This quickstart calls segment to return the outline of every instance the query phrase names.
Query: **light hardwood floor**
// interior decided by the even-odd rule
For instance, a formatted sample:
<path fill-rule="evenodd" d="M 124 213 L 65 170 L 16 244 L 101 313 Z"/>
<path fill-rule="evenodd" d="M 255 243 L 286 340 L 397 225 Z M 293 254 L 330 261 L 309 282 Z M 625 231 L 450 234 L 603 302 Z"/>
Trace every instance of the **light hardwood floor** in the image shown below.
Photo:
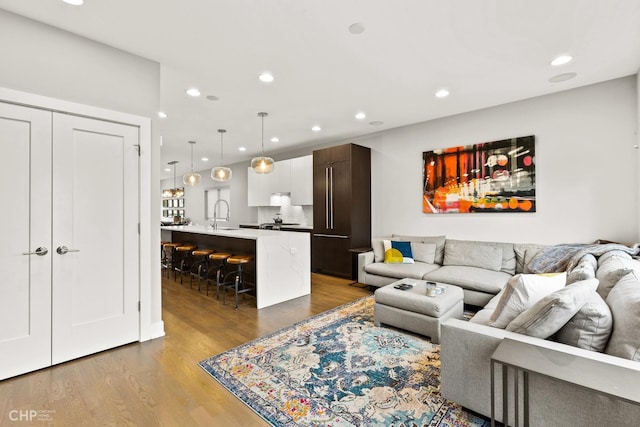
<path fill-rule="evenodd" d="M 11 421 L 10 414 L 15 418 L 17 411 L 49 411 L 54 426 L 263 426 L 267 424 L 198 366 L 199 361 L 323 311 L 371 294 L 369 290 L 349 285 L 349 281 L 327 276 L 312 274 L 312 295 L 259 310 L 255 309 L 255 300 L 251 297 L 241 300 L 240 309 L 235 311 L 229 298 L 226 305 L 215 299 L 215 290 L 207 297 L 196 289 L 189 289 L 188 280 L 182 286 L 170 279 L 163 278 L 163 317 L 166 337 L 142 343 L 134 343 L 36 372 L 0 382 L 0 426 L 25 426 L 31 423 Z M 35 421 L 30 425 L 47 426 L 47 422 Z"/>

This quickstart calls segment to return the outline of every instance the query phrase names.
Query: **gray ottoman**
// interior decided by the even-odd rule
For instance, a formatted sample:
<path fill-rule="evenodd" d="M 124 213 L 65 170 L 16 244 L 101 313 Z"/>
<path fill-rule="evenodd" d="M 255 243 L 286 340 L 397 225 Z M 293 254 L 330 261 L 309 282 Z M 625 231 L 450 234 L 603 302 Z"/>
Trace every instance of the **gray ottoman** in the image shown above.
<path fill-rule="evenodd" d="M 440 323 L 450 317 L 463 319 L 463 290 L 457 286 L 439 283 L 437 285 L 445 288 L 444 292 L 436 296 L 426 296 L 426 282 L 421 280 L 403 279 L 375 290 L 374 323 L 378 327 L 384 324 L 413 332 L 430 337 L 432 342 L 436 344 L 440 343 Z M 394 286 L 402 283 L 414 283 L 413 288 L 405 290 L 396 289 Z"/>

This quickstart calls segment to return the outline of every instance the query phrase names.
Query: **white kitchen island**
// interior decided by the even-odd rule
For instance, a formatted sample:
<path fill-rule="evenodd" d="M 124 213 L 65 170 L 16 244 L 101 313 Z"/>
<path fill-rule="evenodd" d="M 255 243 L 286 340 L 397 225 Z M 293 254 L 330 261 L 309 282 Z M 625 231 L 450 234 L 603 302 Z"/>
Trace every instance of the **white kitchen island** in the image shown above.
<path fill-rule="evenodd" d="M 201 248 L 213 249 L 217 252 L 230 252 L 235 255 L 245 254 L 254 256 L 254 268 L 248 267 L 247 272 L 249 282 L 255 281 L 256 289 L 256 304 L 259 309 L 309 294 L 311 289 L 310 233 L 252 229 L 213 229 L 209 226 L 187 225 L 183 226 L 162 226 L 162 240 L 194 244 Z"/>

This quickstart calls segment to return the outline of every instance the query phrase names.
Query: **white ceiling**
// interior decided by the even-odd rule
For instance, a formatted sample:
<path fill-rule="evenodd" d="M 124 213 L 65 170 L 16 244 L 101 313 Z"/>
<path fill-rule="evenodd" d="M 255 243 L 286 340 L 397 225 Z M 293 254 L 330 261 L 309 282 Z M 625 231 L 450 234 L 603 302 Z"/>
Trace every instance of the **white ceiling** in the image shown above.
<path fill-rule="evenodd" d="M 179 0 L 86 0 L 83 6 L 70 6 L 59 0 L 0 0 L 2 8 L 161 63 L 161 109 L 170 116 L 160 121 L 163 170 L 169 160 L 179 160 L 178 173 L 185 173 L 189 166 L 189 140 L 195 140 L 196 170 L 211 168 L 219 159 L 219 128 L 225 128 L 225 164 L 248 160 L 260 152 L 260 110 L 270 113 L 265 120 L 265 150 L 268 156 L 291 150 L 293 146 L 321 144 L 581 86 L 637 73 L 640 67 L 640 0 Z M 548 63 L 559 54 L 572 54 L 574 61 L 555 68 Z M 565 73 L 578 73 L 574 79 L 558 83 L 548 82 L 551 77 Z M 276 80 L 268 85 L 256 79 L 262 71 L 270 71 Z M 184 91 L 193 86 L 202 90 L 201 98 L 189 98 Z M 447 99 L 435 99 L 434 92 L 445 87 L 452 93 Z M 350 24 L 361 23 L 366 31 L 357 35 L 349 33 Z M 355 120 L 355 112 L 366 111 L 366 120 Z M 323 128 L 318 134 L 309 129 L 316 123 Z M 277 144 L 268 141 L 273 135 L 281 139 Z M 207 94 L 220 98 L 216 101 L 206 100 Z M 245 153 L 238 152 L 240 145 L 248 148 Z M 209 163 L 199 160 L 204 156 L 210 157 Z M 384 122 L 375 127 L 370 121 Z"/>

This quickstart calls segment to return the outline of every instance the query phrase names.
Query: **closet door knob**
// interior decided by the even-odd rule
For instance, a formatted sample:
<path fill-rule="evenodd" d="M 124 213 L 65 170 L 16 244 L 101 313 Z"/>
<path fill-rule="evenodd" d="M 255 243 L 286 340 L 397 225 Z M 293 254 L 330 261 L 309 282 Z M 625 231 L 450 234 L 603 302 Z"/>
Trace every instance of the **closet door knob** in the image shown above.
<path fill-rule="evenodd" d="M 69 249 L 65 246 L 61 246 L 57 248 L 56 251 L 58 254 L 63 255 L 69 252 L 78 252 L 81 250 L 75 249 Z"/>
<path fill-rule="evenodd" d="M 45 247 L 39 247 L 33 252 L 26 252 L 22 254 L 25 255 L 34 255 L 43 256 L 47 254 L 48 253 L 48 249 Z"/>

